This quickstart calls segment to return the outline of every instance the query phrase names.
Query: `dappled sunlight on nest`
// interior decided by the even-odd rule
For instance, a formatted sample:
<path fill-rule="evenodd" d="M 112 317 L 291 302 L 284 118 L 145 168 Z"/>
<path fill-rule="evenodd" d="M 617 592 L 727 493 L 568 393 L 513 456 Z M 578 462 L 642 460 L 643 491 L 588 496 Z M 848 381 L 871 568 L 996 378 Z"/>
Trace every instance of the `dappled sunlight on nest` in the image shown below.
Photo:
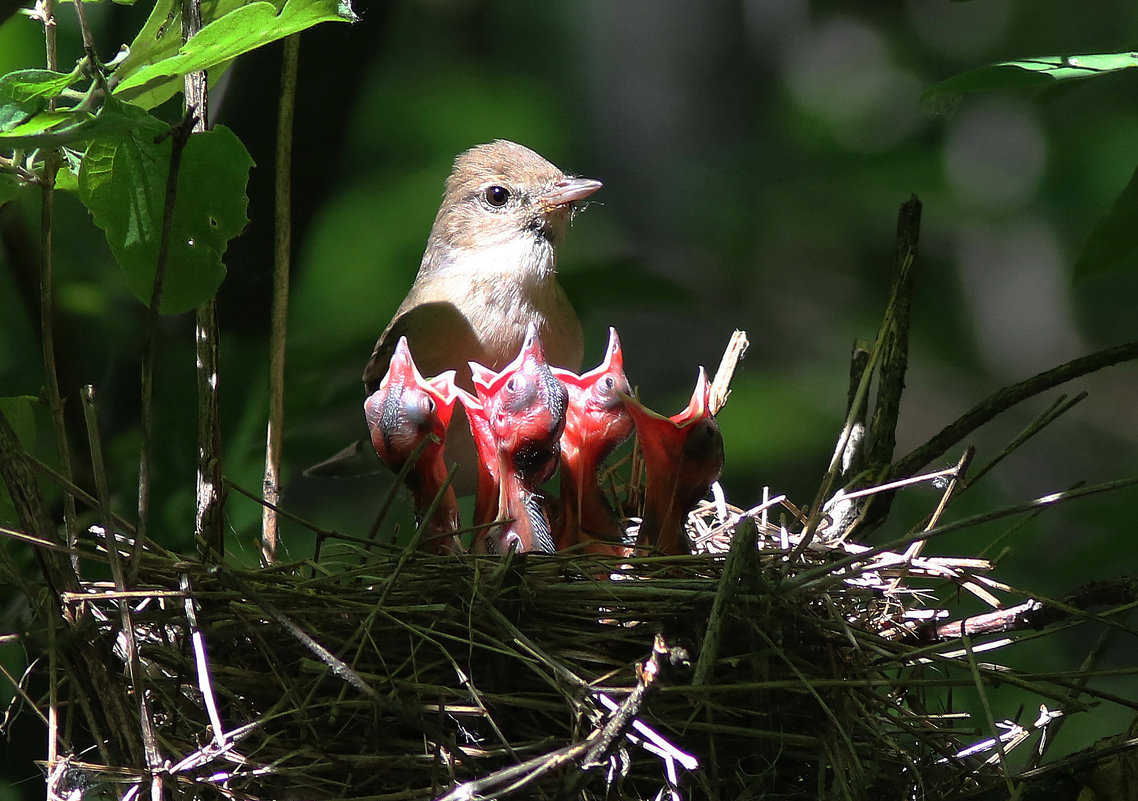
<path fill-rule="evenodd" d="M 413 798 L 542 797 L 573 787 L 581 798 L 913 797 L 946 798 L 1005 785 L 996 764 L 1001 754 L 1038 751 L 1043 729 L 1088 704 L 1068 696 L 1069 681 L 1023 673 L 997 663 L 990 644 L 963 645 L 951 630 L 962 590 L 997 610 L 1026 597 L 993 579 L 985 559 L 927 556 L 916 547 L 937 522 L 934 514 L 900 548 L 856 545 L 857 526 L 838 532 L 833 518 L 821 517 L 816 536 L 803 538 L 811 517 L 780 495 L 744 511 L 716 492 L 689 514 L 686 529 L 698 553 L 688 556 L 517 555 L 430 554 L 331 537 L 320 560 L 244 572 L 147 552 L 137 589 L 126 595 L 134 610 L 134 636 L 143 668 L 152 735 L 166 761 L 167 779 L 189 797 L 266 798 L 282 797 Z M 952 688 L 987 687 L 994 679 L 1033 695 L 1039 706 L 1018 721 L 988 720 L 953 702 Z M 72 614 L 92 613 L 106 647 L 125 654 L 112 584 L 92 583 L 63 599 Z M 107 769 L 89 755 L 60 778 L 60 793 L 77 782 L 110 785 L 121 796 L 141 775 Z M 940 482 L 946 499 L 954 484 L 942 471 L 923 478 Z"/>
<path fill-rule="evenodd" d="M 738 508 L 717 485 L 683 520 L 692 555 L 584 554 L 588 541 L 559 554 L 426 553 L 418 549 L 428 522 L 405 548 L 319 529 L 314 558 L 252 571 L 172 554 L 147 540 L 138 548 L 130 523 L 116 519 L 115 549 L 97 526 L 72 551 L 53 543 L 35 498 L 32 463 L 0 426 L 0 448 L 14 456 L 0 468 L 25 510 L 28 531 L 3 534 L 37 551 L 47 584 L 58 591 L 59 606 L 44 605 L 34 636 L 47 647 L 51 688 L 45 699 L 24 695 L 63 745 L 48 781 L 53 797 L 127 797 L 172 790 L 183 798 L 338 798 L 380 800 L 504 798 L 656 799 L 1001 798 L 1039 777 L 1071 788 L 1127 758 L 1134 736 L 1057 759 L 1048 752 L 1068 715 L 1138 710 L 1138 702 L 1106 692 L 1091 680 L 1137 674 L 1138 668 L 1098 669 L 1111 638 L 1136 635 L 1121 616 L 1138 601 L 1137 581 L 1089 582 L 1060 599 L 1042 599 L 1004 584 L 986 558 L 937 555 L 935 536 L 1136 484 L 1136 480 L 1079 488 L 966 518 L 952 515 L 955 497 L 1082 398 L 1059 398 L 990 462 L 973 469 L 970 446 L 950 468 L 926 472 L 975 429 L 1010 407 L 1070 379 L 1138 355 L 1135 342 L 1083 357 L 998 391 L 909 454 L 894 458 L 894 436 L 905 367 L 909 274 L 915 244 L 901 248 L 898 274 L 877 342 L 853 353 L 847 417 L 815 499 L 802 503 L 763 488 L 761 504 Z M 1111 635 L 1053 673 L 1016 666 L 1021 644 L 1091 621 Z M 611 503 L 634 541 L 644 513 L 644 465 L 635 448 L 601 475 Z M 888 519 L 893 497 L 916 485 L 940 490 L 917 520 Z M 711 412 L 721 408 L 746 337 L 733 339 L 708 394 Z M 77 581 L 72 556 L 87 576 L 111 567 L 119 582 Z M 126 584 L 120 576 L 129 557 L 138 579 Z M 871 534 L 896 538 L 867 546 Z M 57 634 L 61 620 L 79 633 Z M 914 199 L 901 218 L 920 212 Z"/>

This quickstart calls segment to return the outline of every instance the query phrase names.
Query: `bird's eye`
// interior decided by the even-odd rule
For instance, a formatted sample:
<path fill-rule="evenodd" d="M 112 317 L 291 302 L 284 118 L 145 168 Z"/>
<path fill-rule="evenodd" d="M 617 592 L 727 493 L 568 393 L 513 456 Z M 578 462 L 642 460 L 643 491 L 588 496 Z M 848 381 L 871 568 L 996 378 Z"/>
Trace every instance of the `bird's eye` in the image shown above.
<path fill-rule="evenodd" d="M 496 185 L 487 188 L 484 193 L 485 200 L 490 205 L 494 207 L 501 207 L 505 205 L 510 197 L 510 192 L 504 187 Z"/>
<path fill-rule="evenodd" d="M 610 390 L 615 389 L 615 379 L 609 375 L 605 380 L 605 387 Z"/>

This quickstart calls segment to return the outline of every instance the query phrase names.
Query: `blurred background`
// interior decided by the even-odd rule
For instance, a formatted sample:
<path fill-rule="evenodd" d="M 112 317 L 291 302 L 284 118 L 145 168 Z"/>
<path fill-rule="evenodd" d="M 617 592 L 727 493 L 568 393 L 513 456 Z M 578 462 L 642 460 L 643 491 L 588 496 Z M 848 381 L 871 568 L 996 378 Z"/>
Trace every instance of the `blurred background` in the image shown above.
<path fill-rule="evenodd" d="M 1070 271 L 1091 228 L 1108 210 L 1138 164 L 1138 76 L 1120 73 L 1037 95 L 1021 91 L 967 95 L 955 103 L 921 104 L 921 92 L 962 70 L 1012 58 L 1126 51 L 1138 38 L 1138 5 L 1106 1 L 1077 9 L 1062 1 L 812 3 L 800 0 L 491 3 L 424 0 L 358 4 L 359 24 L 320 27 L 302 36 L 294 180 L 294 261 L 289 325 L 284 507 L 320 526 L 357 535 L 365 532 L 390 481 L 385 474 L 339 480 L 304 478 L 301 471 L 364 434 L 359 379 L 363 363 L 413 278 L 454 155 L 474 144 L 503 137 L 527 144 L 568 172 L 601 179 L 605 186 L 575 223 L 560 257 L 561 278 L 586 328 L 586 367 L 599 361 L 608 326 L 618 327 L 629 376 L 649 405 L 668 414 L 685 406 L 699 364 L 714 369 L 734 328 L 746 329 L 752 342 L 720 419 L 726 442 L 725 494 L 738 507 L 756 504 L 765 486 L 804 505 L 813 498 L 844 417 L 850 345 L 873 338 L 888 296 L 898 206 L 915 193 L 924 205 L 910 361 L 896 454 L 903 455 L 1000 387 L 1094 350 L 1137 338 L 1138 274 L 1116 271 L 1073 284 Z M 213 123 L 232 127 L 258 162 L 250 181 L 250 225 L 227 251 L 228 276 L 220 291 L 225 474 L 250 490 L 259 487 L 263 462 L 271 269 L 273 164 L 280 46 L 238 59 L 211 93 Z M 138 382 L 144 308 L 129 293 L 99 231 L 72 197 L 57 201 L 56 268 L 65 395 L 87 382 L 97 388 L 116 498 L 129 517 L 136 503 Z M 995 509 L 1073 486 L 1138 475 L 1138 367 L 1124 364 L 1065 387 L 1091 396 L 958 500 L 951 517 Z M 933 541 L 928 552 L 976 555 L 998 538 L 999 579 L 1047 597 L 1136 570 L 1132 515 L 1138 493 L 1131 489 L 1057 508 L 1026 522 L 998 522 Z M 159 432 L 152 527 L 174 549 L 192 550 L 195 404 L 191 316 L 165 318 L 156 398 Z M 0 395 L 39 394 L 43 381 L 34 302 L 9 250 L 0 261 Z M 0 73 L 43 64 L 42 30 L 19 15 L 0 27 Z M 1024 646 L 1019 657 L 1043 669 L 1076 666 L 1100 632 L 1084 630 Z M 151 8 L 90 5 L 102 59 L 132 38 Z M 984 464 L 1059 394 L 1035 399 L 969 438 Z M 227 536 L 235 559 L 253 563 L 261 509 L 231 494 Z M 935 505 L 939 492 L 924 486 L 903 492 L 881 539 L 897 537 Z M 1131 714 L 1106 707 L 1084 726 L 1077 718 L 1062 732 L 1070 748 L 1124 728 Z M 38 199 L 5 210 L 5 231 L 37 237 Z M 68 67 L 82 51 L 70 7 L 60 6 L 60 66 Z M 285 559 L 307 557 L 312 545 L 304 530 L 285 522 Z M 1122 639 L 1103 666 L 1133 663 L 1134 641 Z M 46 459 L 53 452 L 44 415 L 39 440 Z M 997 718 L 1017 713 L 1014 697 L 996 710 Z"/>

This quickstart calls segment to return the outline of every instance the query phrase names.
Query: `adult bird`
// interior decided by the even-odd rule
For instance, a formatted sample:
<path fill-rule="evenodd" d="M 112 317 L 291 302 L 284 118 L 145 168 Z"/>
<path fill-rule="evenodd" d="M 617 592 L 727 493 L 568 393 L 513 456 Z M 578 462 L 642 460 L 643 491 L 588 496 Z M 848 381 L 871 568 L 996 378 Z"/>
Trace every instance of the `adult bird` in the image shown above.
<path fill-rule="evenodd" d="M 377 389 L 399 338 L 405 336 L 419 368 L 426 376 L 457 369 L 459 386 L 472 390 L 465 366 L 472 361 L 498 372 L 520 351 L 529 325 L 536 325 L 550 365 L 577 370 L 583 355 L 582 331 L 576 313 L 556 278 L 558 248 L 580 203 L 601 188 L 601 181 L 568 175 L 532 150 L 511 141 L 498 140 L 469 149 L 456 158 L 413 285 L 378 340 L 362 376 L 368 395 Z M 461 463 L 457 483 L 464 489 L 473 488 L 475 454 L 459 418 L 447 455 Z"/>
<path fill-rule="evenodd" d="M 691 399 L 684 410 L 670 417 L 665 417 L 647 408 L 626 394 L 622 399 L 635 424 L 637 439 L 642 454 L 646 483 L 643 517 L 638 536 L 638 546 L 667 554 L 685 554 L 690 552 L 690 544 L 683 527 L 687 514 L 720 476 L 724 461 L 723 439 L 719 427 L 710 412 L 710 385 L 705 371 L 701 366 Z"/>

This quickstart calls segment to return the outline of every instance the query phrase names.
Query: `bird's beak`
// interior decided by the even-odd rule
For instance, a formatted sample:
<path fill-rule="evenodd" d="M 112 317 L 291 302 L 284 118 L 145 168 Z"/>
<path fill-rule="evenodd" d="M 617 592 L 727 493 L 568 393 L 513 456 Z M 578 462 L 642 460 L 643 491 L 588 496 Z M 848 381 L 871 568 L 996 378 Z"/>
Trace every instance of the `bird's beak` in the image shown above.
<path fill-rule="evenodd" d="M 545 364 L 544 351 L 536 323 L 530 322 L 527 327 L 526 333 L 521 349 L 515 358 L 497 373 L 476 362 L 468 362 L 472 376 L 472 380 L 481 403 L 499 391 L 512 374 L 522 371 L 534 364 Z"/>
<path fill-rule="evenodd" d="M 405 386 L 412 383 L 425 383 L 412 359 L 406 337 L 402 336 L 398 341 L 389 363 L 388 369 L 381 383 L 381 389 L 392 384 Z"/>
<path fill-rule="evenodd" d="M 628 383 L 623 370 L 623 355 L 620 342 L 615 327 L 609 327 L 609 341 L 604 358 L 601 364 L 593 370 L 580 376 L 584 379 L 598 380 L 607 375 L 613 376 L 622 391 L 628 392 Z"/>
<path fill-rule="evenodd" d="M 574 202 L 586 199 L 602 187 L 602 182 L 594 179 L 575 177 L 566 177 L 556 183 L 551 190 L 540 196 L 539 201 L 543 207 L 550 210 L 566 206 Z"/>
<path fill-rule="evenodd" d="M 642 439 L 647 438 L 651 440 L 653 445 L 660 443 L 682 442 L 684 430 L 700 420 L 709 417 L 710 386 L 705 370 L 700 366 L 696 385 L 688 405 L 684 410 L 670 417 L 663 416 L 642 405 L 639 401 L 622 392 L 621 398 L 636 422 L 637 430 Z"/>
<path fill-rule="evenodd" d="M 430 396 L 436 404 L 435 413 L 444 429 L 448 427 L 457 398 L 454 380 L 456 371 L 447 371 L 429 380 L 422 376 L 413 359 L 405 336 L 399 339 L 389 365 L 388 371 L 381 383 L 380 393 L 393 385 L 399 387 L 415 387 Z"/>

